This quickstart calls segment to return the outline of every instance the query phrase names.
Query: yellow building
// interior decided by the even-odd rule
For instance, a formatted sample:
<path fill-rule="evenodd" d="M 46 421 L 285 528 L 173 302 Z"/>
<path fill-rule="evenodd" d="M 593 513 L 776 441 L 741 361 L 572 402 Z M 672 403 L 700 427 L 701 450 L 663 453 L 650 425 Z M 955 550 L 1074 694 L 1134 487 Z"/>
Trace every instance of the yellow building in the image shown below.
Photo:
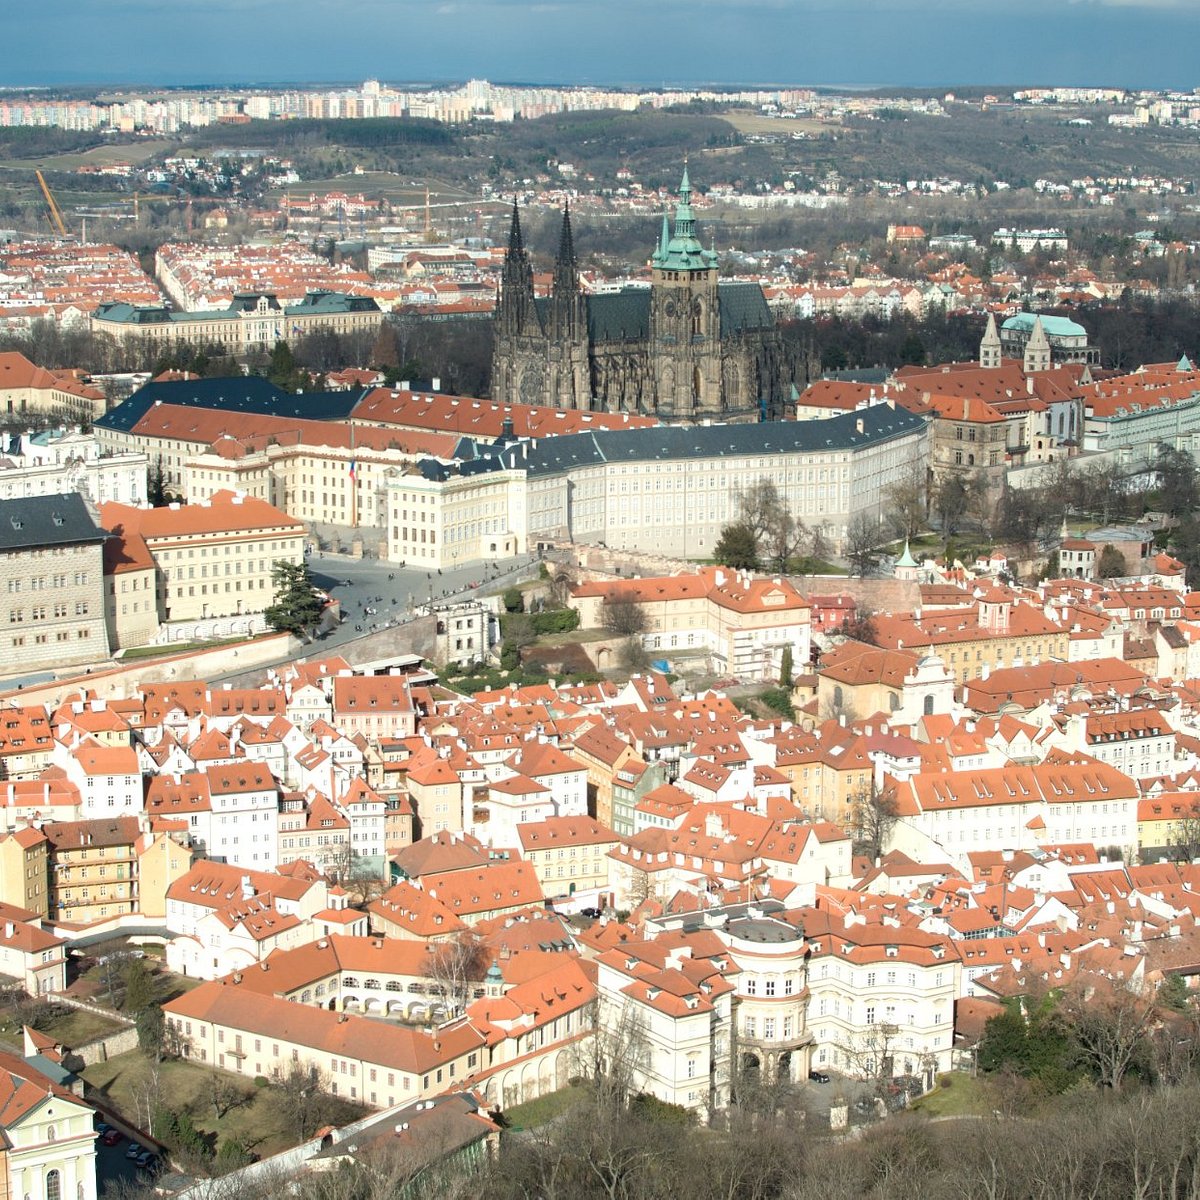
<path fill-rule="evenodd" d="M 24 827 L 0 837 L 0 902 L 18 907 L 45 917 L 49 916 L 49 882 L 48 877 L 49 843 L 43 832 L 31 827 Z"/>
<path fill-rule="evenodd" d="M 523 858 L 532 866 L 547 898 L 585 894 L 592 896 L 608 890 L 608 855 L 621 839 L 610 829 L 589 817 L 567 817 L 563 816 L 518 825 L 517 829 Z"/>
<path fill-rule="evenodd" d="M 988 674 L 993 670 L 1020 665 L 1031 665 L 1054 659 L 1067 662 L 1069 651 L 1069 630 L 1047 617 L 1041 608 L 1018 600 L 1013 592 L 996 586 L 965 607 L 898 615 L 878 615 L 873 618 L 876 644 L 888 649 L 937 654 L 959 685 Z"/>
<path fill-rule="evenodd" d="M 274 600 L 273 573 L 276 563 L 302 564 L 306 532 L 304 524 L 263 501 L 226 492 L 194 505 L 173 504 L 159 508 L 138 508 L 110 503 L 101 507 L 103 525 L 122 541 L 142 538 L 156 568 L 158 615 L 161 622 L 198 638 L 255 632 L 264 627 L 261 614 Z"/>
<path fill-rule="evenodd" d="M 48 824 L 44 829 L 50 844 L 50 918 L 57 922 L 84 925 L 137 911 L 137 846 L 140 835 L 138 818 L 120 817 Z"/>

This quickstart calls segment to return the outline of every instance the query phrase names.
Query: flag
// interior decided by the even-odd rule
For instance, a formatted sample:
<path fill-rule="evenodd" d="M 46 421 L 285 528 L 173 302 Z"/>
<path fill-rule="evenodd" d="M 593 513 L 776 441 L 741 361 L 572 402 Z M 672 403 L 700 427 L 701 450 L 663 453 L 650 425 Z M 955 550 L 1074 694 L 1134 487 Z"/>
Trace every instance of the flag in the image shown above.
<path fill-rule="evenodd" d="M 349 475 L 352 480 L 356 480 L 356 460 L 352 458 L 349 464 Z"/>

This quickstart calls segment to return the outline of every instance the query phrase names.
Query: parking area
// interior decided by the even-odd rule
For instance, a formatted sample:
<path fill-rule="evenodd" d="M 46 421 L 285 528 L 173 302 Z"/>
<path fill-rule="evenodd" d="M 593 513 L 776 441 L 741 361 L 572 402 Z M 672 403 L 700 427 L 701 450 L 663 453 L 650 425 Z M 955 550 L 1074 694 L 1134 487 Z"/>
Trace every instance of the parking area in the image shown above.
<path fill-rule="evenodd" d="M 123 1137 L 115 1146 L 108 1146 L 98 1137 L 96 1146 L 97 1195 L 103 1196 L 108 1185 L 118 1186 L 122 1184 L 131 1185 L 145 1179 L 145 1173 L 138 1170 L 134 1162 L 125 1157 L 131 1142 Z"/>

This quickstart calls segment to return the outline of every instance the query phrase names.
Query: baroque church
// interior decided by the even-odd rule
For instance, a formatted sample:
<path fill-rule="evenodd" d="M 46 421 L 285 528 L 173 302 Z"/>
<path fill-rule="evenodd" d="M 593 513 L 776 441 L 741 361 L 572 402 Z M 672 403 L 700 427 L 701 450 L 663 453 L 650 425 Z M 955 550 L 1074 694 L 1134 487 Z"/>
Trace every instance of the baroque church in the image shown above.
<path fill-rule="evenodd" d="M 719 281 L 717 254 L 704 248 L 696 235 L 689 178 L 685 166 L 672 227 L 664 213 L 661 236 L 651 258 L 652 280 L 650 288 L 628 287 L 613 293 L 585 294 L 580 287 L 569 214 L 565 211 L 549 297 L 535 297 L 532 270 L 515 203 L 496 314 L 491 393 L 497 402 L 639 413 L 674 422 L 722 421 L 745 422 L 781 418 L 795 394 L 796 357 L 783 341 L 759 284 Z"/>

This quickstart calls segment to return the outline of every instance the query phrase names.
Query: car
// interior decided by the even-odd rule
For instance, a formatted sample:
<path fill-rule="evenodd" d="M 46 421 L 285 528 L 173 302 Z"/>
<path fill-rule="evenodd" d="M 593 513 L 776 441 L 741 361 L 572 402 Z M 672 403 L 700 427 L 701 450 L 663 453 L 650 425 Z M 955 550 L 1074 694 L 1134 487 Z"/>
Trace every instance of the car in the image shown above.
<path fill-rule="evenodd" d="M 157 1155 L 150 1151 L 143 1151 L 136 1159 L 135 1164 L 138 1168 L 149 1171 L 155 1171 L 159 1167 Z"/>
<path fill-rule="evenodd" d="M 131 1142 L 125 1153 L 126 1158 L 132 1160 L 136 1160 L 141 1154 L 145 1152 L 145 1148 L 136 1142 Z"/>
<path fill-rule="evenodd" d="M 808 1076 L 809 1080 L 815 1082 L 824 1084 L 830 1082 L 830 1075 L 820 1070 L 809 1070 Z"/>
<path fill-rule="evenodd" d="M 113 1127 L 103 1121 L 97 1122 L 96 1131 L 97 1135 L 102 1136 L 110 1131 Z"/>
<path fill-rule="evenodd" d="M 602 914 L 602 910 L 597 907 L 585 907 L 580 909 L 580 915 L 587 918 L 598 919 Z"/>
<path fill-rule="evenodd" d="M 110 1128 L 101 1135 L 101 1140 L 105 1145 L 110 1147 L 118 1145 L 123 1140 L 123 1136 L 117 1129 Z"/>

